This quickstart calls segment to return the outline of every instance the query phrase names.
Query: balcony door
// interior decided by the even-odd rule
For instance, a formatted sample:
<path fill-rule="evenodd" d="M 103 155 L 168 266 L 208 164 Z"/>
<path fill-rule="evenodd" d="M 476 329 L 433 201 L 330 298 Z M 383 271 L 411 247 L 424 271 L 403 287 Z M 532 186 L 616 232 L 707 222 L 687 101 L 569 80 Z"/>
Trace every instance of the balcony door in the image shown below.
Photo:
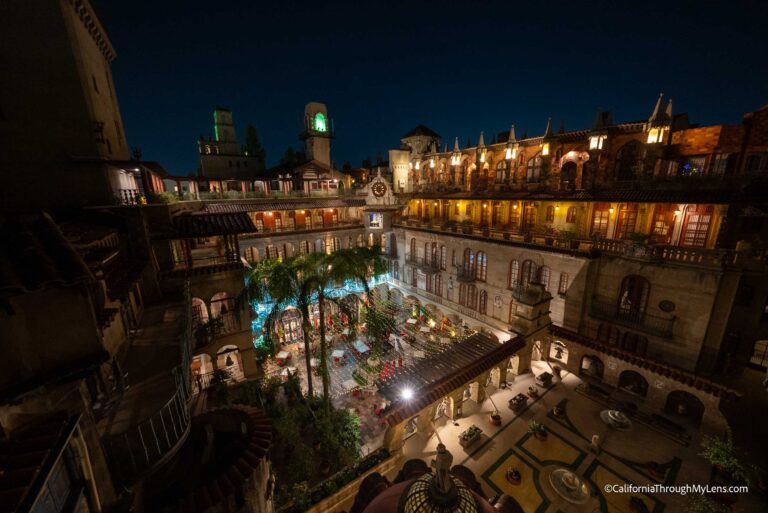
<path fill-rule="evenodd" d="M 650 285 L 648 280 L 642 276 L 634 275 L 629 275 L 622 280 L 620 292 L 617 301 L 617 310 L 620 317 L 630 320 L 637 321 L 641 321 L 645 313 L 649 294 Z"/>

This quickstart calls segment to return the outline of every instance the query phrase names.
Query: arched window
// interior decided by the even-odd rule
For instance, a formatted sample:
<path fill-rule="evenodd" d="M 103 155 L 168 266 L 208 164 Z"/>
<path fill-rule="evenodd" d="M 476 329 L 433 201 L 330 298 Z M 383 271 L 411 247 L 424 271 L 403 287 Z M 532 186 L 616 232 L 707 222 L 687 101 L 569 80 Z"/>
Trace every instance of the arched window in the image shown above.
<path fill-rule="evenodd" d="M 510 300 L 509 310 L 508 317 L 508 321 L 511 325 L 512 324 L 515 318 L 516 310 L 516 306 L 513 300 Z"/>
<path fill-rule="evenodd" d="M 529 159 L 527 164 L 526 181 L 532 183 L 539 182 L 541 178 L 542 168 L 542 159 L 540 155 L 538 155 L 533 158 Z"/>
<path fill-rule="evenodd" d="M 577 207 L 573 206 L 567 209 L 566 218 L 566 223 L 575 223 L 576 221 L 576 208 Z"/>
<path fill-rule="evenodd" d="M 650 284 L 646 278 L 638 275 L 628 275 L 622 280 L 618 298 L 617 299 L 617 309 L 620 316 L 631 320 L 640 321 L 645 313 L 649 294 Z"/>
<path fill-rule="evenodd" d="M 536 275 L 537 268 L 536 264 L 531 260 L 525 260 L 522 264 L 520 281 L 522 285 L 527 286 L 527 285 L 536 281 L 537 273 Z"/>
<path fill-rule="evenodd" d="M 307 254 L 311 252 L 311 246 L 309 241 L 308 240 L 304 240 L 300 242 L 300 253 L 303 254 Z"/>
<path fill-rule="evenodd" d="M 549 290 L 550 276 L 550 268 L 547 266 L 539 266 L 537 273 L 537 282 L 543 285 L 545 290 Z"/>
<path fill-rule="evenodd" d="M 487 293 L 484 289 L 483 291 L 481 291 L 479 295 L 479 299 L 478 312 L 481 314 L 485 315 L 487 312 Z"/>
<path fill-rule="evenodd" d="M 430 253 L 430 264 L 434 267 L 438 267 L 440 262 L 439 263 L 438 256 L 439 258 L 438 250 L 438 246 L 436 242 L 432 242 L 431 244 Z"/>
<path fill-rule="evenodd" d="M 480 281 L 486 281 L 487 273 L 487 257 L 484 251 L 479 251 L 476 256 L 476 279 Z"/>
<path fill-rule="evenodd" d="M 546 211 L 545 222 L 554 222 L 555 210 L 554 206 L 547 206 Z"/>
<path fill-rule="evenodd" d="M 447 250 L 445 245 L 441 245 L 440 248 L 440 269 L 445 270 L 446 270 L 447 258 Z"/>
<path fill-rule="evenodd" d="M 623 181 L 634 180 L 642 176 L 644 169 L 644 162 L 646 155 L 646 150 L 645 145 L 637 141 L 629 141 L 618 150 L 616 157 L 616 162 L 614 175 L 617 181 Z"/>
<path fill-rule="evenodd" d="M 475 276 L 475 260 L 473 252 L 470 248 L 465 248 L 463 255 L 463 261 L 462 265 L 463 271 L 463 275 L 468 277 Z"/>
<path fill-rule="evenodd" d="M 467 287 L 467 303 L 465 306 L 474 310 L 477 309 L 477 290 L 474 284 L 469 284 Z"/>
<path fill-rule="evenodd" d="M 595 203 L 593 207 L 593 211 L 592 224 L 590 234 L 593 235 L 598 235 L 603 238 L 607 237 L 609 219 L 610 215 L 610 203 Z"/>
<path fill-rule="evenodd" d="M 523 213 L 522 232 L 529 232 L 535 228 L 537 219 L 536 213 L 536 209 L 535 205 L 531 202 L 526 202 L 523 208 Z"/>
<path fill-rule="evenodd" d="M 416 239 L 412 238 L 410 242 L 410 254 L 409 258 L 413 260 L 416 260 L 417 256 L 416 245 Z"/>
<path fill-rule="evenodd" d="M 442 280 L 441 275 L 442 274 L 438 273 L 435 275 L 434 282 L 434 291 L 433 291 L 437 296 L 442 297 Z"/>
<path fill-rule="evenodd" d="M 558 294 L 563 295 L 567 293 L 569 278 L 568 274 L 565 272 L 561 272 L 559 277 Z"/>
<path fill-rule="evenodd" d="M 509 264 L 508 285 L 508 289 L 513 289 L 515 285 L 519 283 L 520 274 L 519 263 L 516 259 L 512 259 Z"/>

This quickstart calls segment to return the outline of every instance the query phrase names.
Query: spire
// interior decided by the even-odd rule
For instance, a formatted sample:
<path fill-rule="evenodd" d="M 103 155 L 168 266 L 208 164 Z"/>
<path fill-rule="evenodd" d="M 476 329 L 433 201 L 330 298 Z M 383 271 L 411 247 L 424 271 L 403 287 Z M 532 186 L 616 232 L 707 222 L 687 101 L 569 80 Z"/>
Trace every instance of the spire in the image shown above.
<path fill-rule="evenodd" d="M 485 146 L 484 139 L 484 135 L 482 130 L 480 133 L 478 144 L 477 146 L 479 147 L 483 147 Z"/>
<path fill-rule="evenodd" d="M 660 94 L 650 118 L 649 119 L 649 123 L 652 124 L 655 122 L 660 121 L 662 109 L 663 97 L 663 93 Z"/>
<path fill-rule="evenodd" d="M 516 142 L 515 127 L 513 123 L 509 132 L 508 141 L 510 143 Z"/>
<path fill-rule="evenodd" d="M 551 124 L 552 118 L 550 117 L 549 116 L 548 121 L 546 127 L 545 132 L 543 137 L 546 138 L 552 137 L 552 128 Z"/>
<path fill-rule="evenodd" d="M 670 98 L 667 104 L 665 112 L 666 117 L 671 121 L 673 117 L 673 102 L 671 98 Z"/>
<path fill-rule="evenodd" d="M 459 144 L 458 137 L 455 137 L 454 147 L 453 150 L 454 152 L 458 152 L 460 150 L 459 148 Z"/>

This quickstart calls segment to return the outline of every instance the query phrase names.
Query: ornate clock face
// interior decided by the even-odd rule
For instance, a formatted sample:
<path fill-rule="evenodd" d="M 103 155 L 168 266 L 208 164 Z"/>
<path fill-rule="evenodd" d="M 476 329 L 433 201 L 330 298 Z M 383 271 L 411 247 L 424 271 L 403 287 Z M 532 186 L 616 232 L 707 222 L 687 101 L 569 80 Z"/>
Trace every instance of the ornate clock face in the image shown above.
<path fill-rule="evenodd" d="M 327 132 L 327 121 L 326 117 L 323 113 L 319 112 L 315 114 L 313 122 L 313 130 L 320 132 Z"/>
<path fill-rule="evenodd" d="M 374 183 L 372 186 L 372 191 L 375 197 L 383 197 L 387 190 L 387 186 L 384 183 L 379 181 L 379 182 Z"/>

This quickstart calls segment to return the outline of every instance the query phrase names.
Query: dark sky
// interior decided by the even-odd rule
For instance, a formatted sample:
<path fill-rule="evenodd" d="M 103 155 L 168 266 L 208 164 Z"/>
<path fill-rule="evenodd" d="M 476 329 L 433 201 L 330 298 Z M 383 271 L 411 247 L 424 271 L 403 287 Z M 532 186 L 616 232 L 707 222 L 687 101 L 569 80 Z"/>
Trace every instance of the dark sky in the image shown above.
<path fill-rule="evenodd" d="M 743 113 L 768 103 L 768 2 L 551 2 L 394 2 L 359 0 L 355 2 L 146 0 L 121 2 L 94 1 L 118 54 L 112 67 L 130 145 L 141 147 L 145 159 L 158 161 L 174 174 L 185 174 L 197 168 L 197 136 L 211 132 L 213 106 L 231 107 L 241 141 L 246 122 L 255 124 L 266 148 L 268 164 L 275 164 L 288 146 L 297 143 L 306 101 L 326 102 L 337 133 L 331 155 L 337 165 L 379 155 L 398 145 L 400 135 L 422 122 L 440 133 L 449 145 L 458 134 L 462 146 L 484 129 L 487 138 L 515 123 L 518 133 L 541 134 L 550 115 L 557 130 L 562 119 L 567 130 L 590 126 L 597 106 L 612 110 L 617 122 L 647 118 L 660 91 L 674 98 L 675 112 L 688 112 L 693 123 L 738 123 Z"/>

